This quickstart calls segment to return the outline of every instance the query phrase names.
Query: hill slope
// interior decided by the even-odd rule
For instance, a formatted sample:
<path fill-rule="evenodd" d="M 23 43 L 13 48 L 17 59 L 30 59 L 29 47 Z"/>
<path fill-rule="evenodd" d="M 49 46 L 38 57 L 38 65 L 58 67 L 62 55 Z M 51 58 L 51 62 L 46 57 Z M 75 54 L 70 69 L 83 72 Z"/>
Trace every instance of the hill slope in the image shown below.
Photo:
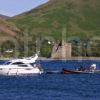
<path fill-rule="evenodd" d="M 0 13 L 0 18 L 6 19 L 10 17 L 3 15 L 1 15 Z"/>
<path fill-rule="evenodd" d="M 14 37 L 18 34 L 16 33 L 20 30 L 14 25 L 15 24 L 11 22 L 7 22 L 5 18 L 3 17 L 4 18 L 0 18 L 0 36 L 10 36 Z"/>
<path fill-rule="evenodd" d="M 45 36 L 45 35 L 49 36 L 53 36 L 54 38 L 59 39 L 61 38 L 62 29 L 65 28 L 67 29 L 67 37 L 77 36 L 83 39 L 87 37 L 88 38 L 95 36 L 100 36 L 100 0 L 64 0 L 50 0 L 49 2 L 30 11 L 14 17 L 10 20 L 13 22 L 22 30 L 28 30 L 28 33 L 35 34 L 40 34 L 40 33 Z"/>

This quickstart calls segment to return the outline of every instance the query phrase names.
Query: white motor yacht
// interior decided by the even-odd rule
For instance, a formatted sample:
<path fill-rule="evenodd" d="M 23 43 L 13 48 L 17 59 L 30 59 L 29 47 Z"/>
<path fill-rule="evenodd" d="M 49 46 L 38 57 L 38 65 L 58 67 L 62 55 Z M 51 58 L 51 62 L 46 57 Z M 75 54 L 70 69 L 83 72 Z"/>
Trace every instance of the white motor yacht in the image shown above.
<path fill-rule="evenodd" d="M 43 73 L 43 71 L 41 67 L 36 64 L 34 64 L 35 62 L 38 57 L 38 56 L 37 54 L 34 58 L 30 57 L 31 58 L 16 59 L 11 60 L 2 65 L 0 65 L 0 74 L 3 75 L 16 75 L 31 74 L 39 74 Z"/>

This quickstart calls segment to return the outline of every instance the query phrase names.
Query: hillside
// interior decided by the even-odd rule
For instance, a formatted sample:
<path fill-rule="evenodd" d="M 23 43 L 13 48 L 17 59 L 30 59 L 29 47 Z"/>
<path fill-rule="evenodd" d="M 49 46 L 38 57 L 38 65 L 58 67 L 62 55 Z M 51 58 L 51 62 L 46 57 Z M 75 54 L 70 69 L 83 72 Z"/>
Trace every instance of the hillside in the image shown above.
<path fill-rule="evenodd" d="M 77 43 L 80 43 L 81 47 L 84 47 L 82 50 L 82 53 L 86 52 L 84 53 L 86 54 L 81 54 L 79 51 L 81 51 L 81 50 L 76 49 L 79 47 L 76 47 L 72 50 L 76 52 L 72 53 L 76 55 L 81 55 L 86 56 L 87 51 L 86 50 L 87 46 L 88 48 L 88 41 L 91 41 L 95 36 L 95 39 L 100 37 L 100 0 L 50 0 L 49 2 L 36 8 L 24 13 L 11 18 L 7 19 L 7 23 L 12 23 L 18 27 L 20 31 L 21 32 L 17 32 L 17 36 L 21 39 L 19 40 L 23 42 L 27 39 L 30 43 L 29 44 L 32 52 L 33 49 L 31 48 L 34 43 L 35 45 L 36 38 L 37 38 L 41 39 L 45 37 L 50 36 L 56 40 L 54 41 L 61 40 L 62 38 L 62 33 L 64 33 L 64 37 L 68 43 L 69 42 L 74 43 L 75 46 L 80 45 Z M 99 56 L 100 54 L 100 52 L 98 55 L 98 50 L 100 50 L 100 45 L 94 44 L 96 42 L 92 42 L 93 46 L 95 46 L 93 49 L 93 55 Z M 66 28 L 66 32 L 64 32 L 63 28 Z M 48 52 L 48 49 L 44 49 L 46 50 L 41 50 Z M 43 46 L 46 48 L 48 47 Z M 82 45 L 81 43 L 82 41 Z M 29 34 L 26 34 L 27 33 Z M 24 37 L 25 36 L 27 37 Z"/>
<path fill-rule="evenodd" d="M 14 17 L 10 20 L 13 21 L 20 29 L 24 30 L 24 29 L 28 30 L 28 32 L 33 34 L 37 34 L 41 33 L 43 35 L 49 35 L 54 37 L 57 39 L 59 39 L 61 37 L 62 29 L 65 28 L 67 29 L 67 37 L 76 36 L 78 36 L 83 39 L 87 37 L 90 37 L 88 38 L 95 36 L 100 36 L 100 0 L 69 0 L 50 0 L 49 2 L 30 11 Z"/>
<path fill-rule="evenodd" d="M 13 24 L 15 23 L 9 22 L 7 22 L 5 18 L 0 18 L 0 36 L 10 36 L 14 37 L 18 34 L 16 33 L 20 30 Z"/>
<path fill-rule="evenodd" d="M 6 19 L 10 17 L 3 15 L 1 15 L 0 13 L 0 18 Z"/>

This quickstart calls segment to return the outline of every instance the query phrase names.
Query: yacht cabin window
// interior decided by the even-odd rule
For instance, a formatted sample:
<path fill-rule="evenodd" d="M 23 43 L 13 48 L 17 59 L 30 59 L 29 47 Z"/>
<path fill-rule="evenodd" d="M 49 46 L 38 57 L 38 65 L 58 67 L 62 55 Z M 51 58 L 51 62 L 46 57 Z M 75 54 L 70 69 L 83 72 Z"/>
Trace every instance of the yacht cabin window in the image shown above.
<path fill-rule="evenodd" d="M 18 65 L 18 67 L 27 67 L 29 66 L 21 62 L 14 62 L 16 63 L 12 63 L 12 65 Z"/>
<path fill-rule="evenodd" d="M 11 64 L 14 65 L 20 65 L 25 63 L 19 62 L 15 62 Z"/>

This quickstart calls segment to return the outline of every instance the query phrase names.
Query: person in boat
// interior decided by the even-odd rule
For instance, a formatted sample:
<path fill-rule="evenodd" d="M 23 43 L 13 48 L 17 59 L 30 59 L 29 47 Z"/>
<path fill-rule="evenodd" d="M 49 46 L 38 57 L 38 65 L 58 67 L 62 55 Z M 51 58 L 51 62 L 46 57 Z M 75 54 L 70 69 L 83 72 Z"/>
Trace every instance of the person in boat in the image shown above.
<path fill-rule="evenodd" d="M 90 71 L 93 72 L 96 70 L 96 64 L 92 64 L 90 67 Z"/>
<path fill-rule="evenodd" d="M 81 71 L 85 71 L 87 69 L 82 66 L 80 67 L 76 70 Z"/>

